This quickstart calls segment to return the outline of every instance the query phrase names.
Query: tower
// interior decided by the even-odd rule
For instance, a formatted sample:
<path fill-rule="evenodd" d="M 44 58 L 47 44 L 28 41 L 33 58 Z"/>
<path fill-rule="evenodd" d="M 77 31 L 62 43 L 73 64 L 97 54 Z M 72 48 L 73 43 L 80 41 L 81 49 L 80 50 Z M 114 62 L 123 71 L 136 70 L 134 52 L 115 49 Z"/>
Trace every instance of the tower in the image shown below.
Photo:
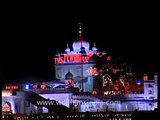
<path fill-rule="evenodd" d="M 74 87 L 77 87 L 84 92 L 87 91 L 92 93 L 93 89 L 93 83 L 94 79 L 93 75 L 90 75 L 88 70 L 96 64 L 94 60 L 92 60 L 97 58 L 92 56 L 97 56 L 97 57 L 103 53 L 101 52 L 99 52 L 95 45 L 90 49 L 90 43 L 83 38 L 82 35 L 82 23 L 78 23 L 78 31 L 79 35 L 77 39 L 75 41 L 74 40 L 72 45 L 73 49 L 70 49 L 67 43 L 67 47 L 64 51 L 66 52 L 56 54 L 55 58 L 55 77 L 60 81 L 65 83 L 66 79 L 66 76 L 64 76 L 68 73 L 68 69 L 70 69 L 70 71 L 69 71 L 73 76 L 74 83 Z"/>

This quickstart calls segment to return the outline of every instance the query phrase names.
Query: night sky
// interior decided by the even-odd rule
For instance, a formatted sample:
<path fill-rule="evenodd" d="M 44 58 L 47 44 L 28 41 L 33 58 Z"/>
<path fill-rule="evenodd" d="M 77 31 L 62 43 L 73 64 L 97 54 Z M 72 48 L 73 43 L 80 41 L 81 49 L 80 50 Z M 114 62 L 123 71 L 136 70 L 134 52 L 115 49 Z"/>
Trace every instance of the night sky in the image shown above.
<path fill-rule="evenodd" d="M 54 80 L 54 64 L 53 59 L 54 55 L 57 50 L 63 52 L 66 46 L 67 42 L 71 48 L 73 42 L 78 36 L 78 27 L 77 23 L 82 22 L 83 35 L 85 39 L 90 42 L 91 47 L 95 41 L 98 48 L 102 50 L 105 48 L 115 57 L 120 57 L 129 62 L 138 70 L 145 73 L 148 72 L 158 72 L 159 64 L 159 60 L 158 55 L 159 48 L 157 47 L 158 43 L 158 33 L 157 29 L 158 17 L 154 9 L 141 9 L 136 7 L 128 8 L 121 10 L 119 6 L 119 8 L 114 7 L 105 9 L 101 11 L 93 8 L 92 7 L 93 11 L 89 9 L 89 11 L 79 12 L 72 14 L 72 15 L 64 10 L 63 9 L 61 13 L 58 8 L 56 11 L 51 8 L 46 7 L 41 9 L 35 9 L 28 7 L 22 8 L 6 9 L 5 14 L 5 26 L 4 30 L 5 34 L 4 41 L 2 45 L 2 54 L 1 79 L 6 82 L 12 82 L 41 81 L 50 81 Z"/>

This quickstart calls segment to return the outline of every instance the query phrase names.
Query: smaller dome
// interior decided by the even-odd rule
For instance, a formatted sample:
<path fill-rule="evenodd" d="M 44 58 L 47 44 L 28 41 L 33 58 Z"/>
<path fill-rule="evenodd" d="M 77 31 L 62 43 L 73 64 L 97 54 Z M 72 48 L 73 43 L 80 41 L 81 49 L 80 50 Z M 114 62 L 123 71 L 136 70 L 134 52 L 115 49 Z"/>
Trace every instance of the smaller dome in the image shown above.
<path fill-rule="evenodd" d="M 93 53 L 94 51 L 95 53 L 98 49 L 94 46 L 92 48 Z"/>
<path fill-rule="evenodd" d="M 58 51 L 55 55 L 55 57 L 60 57 L 61 55 Z"/>
<path fill-rule="evenodd" d="M 55 57 L 60 57 L 61 55 L 57 49 L 57 54 L 56 52 Z"/>
<path fill-rule="evenodd" d="M 92 46 L 92 51 L 95 52 L 97 52 L 98 49 L 96 48 L 96 44 L 95 42 L 93 48 Z"/>
<path fill-rule="evenodd" d="M 65 53 L 70 53 L 70 48 L 66 48 L 65 51 Z"/>
<path fill-rule="evenodd" d="M 68 72 L 65 76 L 65 78 L 66 80 L 73 79 L 73 74 L 70 72 Z"/>
<path fill-rule="evenodd" d="M 65 53 L 70 53 L 71 50 L 70 49 L 67 43 L 67 48 L 65 49 Z"/>

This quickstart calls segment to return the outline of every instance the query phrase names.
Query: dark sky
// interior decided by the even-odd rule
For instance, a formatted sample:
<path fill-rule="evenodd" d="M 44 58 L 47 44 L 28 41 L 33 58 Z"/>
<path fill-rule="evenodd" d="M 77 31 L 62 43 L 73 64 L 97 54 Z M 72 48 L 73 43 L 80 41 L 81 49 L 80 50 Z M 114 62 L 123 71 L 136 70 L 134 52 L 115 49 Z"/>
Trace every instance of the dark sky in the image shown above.
<path fill-rule="evenodd" d="M 71 12 L 64 10 L 60 11 L 60 9 L 53 10 L 52 8 L 42 7 L 35 8 L 25 7 L 24 9 L 22 5 L 22 7 L 6 9 L 4 18 L 5 22 L 4 25 L 5 27 L 3 31 L 5 32 L 4 45 L 2 43 L 2 52 L 3 58 L 1 70 L 1 79 L 4 81 L 16 81 L 20 82 L 30 80 L 28 81 L 47 80 L 54 80 L 54 76 L 53 59 L 54 55 L 57 50 L 63 52 L 67 42 L 71 46 L 73 41 L 78 37 L 78 32 L 77 23 L 82 21 L 83 25 L 83 37 L 93 45 L 93 42 L 96 42 L 97 47 L 100 49 L 106 48 L 113 56 L 120 57 L 124 59 L 133 63 L 136 68 L 142 71 L 147 72 L 158 71 L 159 65 L 158 42 L 159 38 L 157 29 L 158 29 L 157 22 L 158 24 L 158 16 L 155 9 L 149 7 L 143 8 L 132 7 L 128 6 L 127 8 L 115 7 L 108 8 L 101 10 L 94 8 L 82 11 L 80 9 L 77 13 L 73 8 L 74 14 L 70 14 Z"/>

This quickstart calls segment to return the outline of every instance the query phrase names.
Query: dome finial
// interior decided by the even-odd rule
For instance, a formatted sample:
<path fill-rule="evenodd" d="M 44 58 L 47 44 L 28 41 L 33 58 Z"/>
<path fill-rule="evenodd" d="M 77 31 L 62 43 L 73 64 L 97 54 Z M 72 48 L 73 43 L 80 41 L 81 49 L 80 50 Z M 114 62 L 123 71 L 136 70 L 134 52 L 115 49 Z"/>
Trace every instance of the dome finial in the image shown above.
<path fill-rule="evenodd" d="M 95 41 L 93 46 L 95 47 L 96 45 Z"/>
<path fill-rule="evenodd" d="M 67 48 L 69 48 L 68 42 L 66 45 Z"/>
<path fill-rule="evenodd" d="M 65 53 L 70 53 L 70 49 L 68 43 L 66 45 L 67 48 L 65 49 Z"/>
<path fill-rule="evenodd" d="M 98 49 L 96 47 L 96 43 L 94 41 L 94 44 L 92 48 L 92 50 L 94 53 L 97 52 Z"/>
<path fill-rule="evenodd" d="M 83 37 L 82 36 L 82 25 L 81 27 L 82 23 L 78 23 L 79 31 L 79 38 Z"/>

